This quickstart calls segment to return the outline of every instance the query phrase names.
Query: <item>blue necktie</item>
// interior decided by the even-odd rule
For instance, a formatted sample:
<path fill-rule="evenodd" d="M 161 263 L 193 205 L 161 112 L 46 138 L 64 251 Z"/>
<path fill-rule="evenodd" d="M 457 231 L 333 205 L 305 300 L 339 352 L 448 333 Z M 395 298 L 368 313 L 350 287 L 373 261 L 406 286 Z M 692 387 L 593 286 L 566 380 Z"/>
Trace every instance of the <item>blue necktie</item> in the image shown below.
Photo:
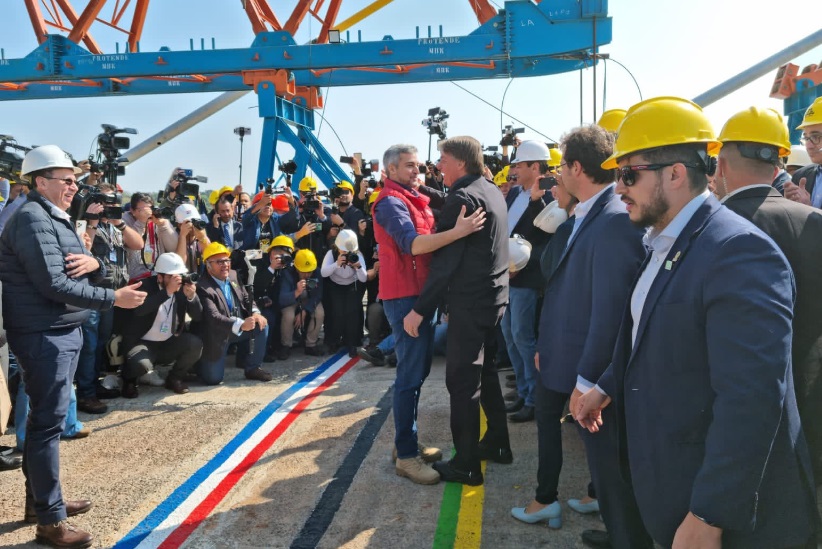
<path fill-rule="evenodd" d="M 233 302 L 230 282 L 227 278 L 223 286 L 223 291 L 229 311 L 229 312 L 233 312 Z"/>
<path fill-rule="evenodd" d="M 227 223 L 224 223 L 223 226 L 224 241 L 226 246 L 228 247 L 232 247 L 231 237 L 230 235 L 229 228 Z"/>

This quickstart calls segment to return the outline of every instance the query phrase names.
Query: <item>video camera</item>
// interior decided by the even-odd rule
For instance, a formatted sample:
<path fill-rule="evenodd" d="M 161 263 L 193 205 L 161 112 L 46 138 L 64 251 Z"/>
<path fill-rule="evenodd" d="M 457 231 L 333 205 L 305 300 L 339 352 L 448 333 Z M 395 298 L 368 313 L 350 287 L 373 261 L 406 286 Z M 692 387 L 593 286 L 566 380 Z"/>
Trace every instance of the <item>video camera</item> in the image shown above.
<path fill-rule="evenodd" d="M 325 190 L 321 191 L 315 191 L 304 193 L 305 200 L 303 204 L 303 212 L 313 212 L 319 208 L 323 205 L 322 201 L 319 197 L 329 197 L 329 191 Z"/>
<path fill-rule="evenodd" d="M 173 199 L 168 199 L 172 204 L 179 205 L 185 203 L 191 203 L 199 206 L 200 196 L 200 185 L 190 182 L 195 181 L 199 183 L 207 183 L 209 179 L 205 176 L 195 176 L 192 169 L 181 169 L 172 177 L 172 181 L 176 181 L 179 183 L 176 188 L 167 187 L 165 191 L 158 192 L 158 200 L 162 200 L 167 197 L 171 191 L 175 191 L 175 195 Z"/>
<path fill-rule="evenodd" d="M 518 134 L 524 133 L 525 128 L 515 128 L 511 125 L 506 125 L 502 130 L 502 138 L 500 142 L 500 146 L 513 146 L 515 143 L 515 135 Z"/>
<path fill-rule="evenodd" d="M 16 143 L 14 137 L 7 135 L 0 135 L 0 176 L 9 180 L 15 183 L 22 183 L 20 177 L 22 169 L 23 156 L 13 151 L 19 151 L 25 154 L 32 148 L 22 146 Z"/>
<path fill-rule="evenodd" d="M 70 217 L 75 220 L 88 219 L 98 219 L 102 218 L 113 219 L 122 219 L 123 210 L 122 205 L 122 197 L 120 193 L 114 192 L 103 192 L 98 188 L 94 186 L 84 185 L 79 185 L 80 188 L 73 198 L 69 213 Z M 103 211 L 98 214 L 85 213 L 91 204 L 100 204 L 104 207 Z"/>
<path fill-rule="evenodd" d="M 104 180 L 111 184 L 116 186 L 116 181 L 118 176 L 125 175 L 125 167 L 119 164 L 127 160 L 120 158 L 121 150 L 130 149 L 130 138 L 117 135 L 122 133 L 131 134 L 137 134 L 137 130 L 132 128 L 118 128 L 109 124 L 101 124 L 104 132 L 97 136 L 97 148 L 96 157 L 90 157 L 89 160 L 92 164 L 92 171 L 102 172 L 104 175 Z"/>
<path fill-rule="evenodd" d="M 278 170 L 290 176 L 296 172 L 298 166 L 297 166 L 296 162 L 292 159 L 278 166 Z"/>
<path fill-rule="evenodd" d="M 443 109 L 439 107 L 436 107 L 428 110 L 428 117 L 422 120 L 422 124 L 428 131 L 429 135 L 438 135 L 441 139 L 445 139 L 446 135 L 447 124 L 446 120 L 450 115 Z"/>
<path fill-rule="evenodd" d="M 504 167 L 502 158 L 502 154 L 498 152 L 498 146 L 488 146 L 483 149 L 483 162 L 491 171 L 495 176 Z"/>

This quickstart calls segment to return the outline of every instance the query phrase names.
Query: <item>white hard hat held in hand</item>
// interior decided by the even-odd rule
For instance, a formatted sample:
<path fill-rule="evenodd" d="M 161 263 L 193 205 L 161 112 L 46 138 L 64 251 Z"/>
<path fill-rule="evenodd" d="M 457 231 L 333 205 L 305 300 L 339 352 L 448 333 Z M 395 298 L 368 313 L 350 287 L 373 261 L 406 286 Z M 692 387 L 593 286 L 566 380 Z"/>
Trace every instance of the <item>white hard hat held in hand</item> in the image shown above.
<path fill-rule="evenodd" d="M 528 263 L 530 259 L 532 247 L 530 243 L 519 235 L 509 238 L 509 272 L 513 273 L 522 270 Z"/>

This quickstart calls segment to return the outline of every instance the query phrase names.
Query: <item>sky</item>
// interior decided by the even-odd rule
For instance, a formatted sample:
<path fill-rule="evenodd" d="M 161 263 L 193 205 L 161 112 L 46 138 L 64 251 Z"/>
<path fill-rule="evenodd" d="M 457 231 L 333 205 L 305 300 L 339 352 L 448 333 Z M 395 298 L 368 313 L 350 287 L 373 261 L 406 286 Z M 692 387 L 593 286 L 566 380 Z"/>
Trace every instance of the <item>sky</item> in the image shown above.
<path fill-rule="evenodd" d="M 691 99 L 819 29 L 818 0 L 784 0 L 778 4 L 747 0 L 638 1 L 612 0 L 608 4 L 614 39 L 599 50 L 625 66 L 637 81 L 639 91 L 626 70 L 612 62 L 597 67 L 597 113 L 608 108 L 627 108 L 644 98 L 669 94 Z M 419 148 L 421 161 L 427 157 L 429 135 L 420 123 L 432 106 L 448 111 L 448 136 L 472 135 L 487 145 L 497 145 L 502 125 L 523 126 L 513 116 L 533 127 L 520 137 L 556 141 L 571 128 L 593 120 L 593 76 L 591 68 L 583 73 L 583 99 L 580 107 L 580 72 L 542 77 L 456 82 L 494 106 L 490 106 L 449 82 L 436 83 L 324 88 L 325 106 L 317 120 L 319 139 L 334 157 L 360 151 L 365 158 L 380 158 L 388 145 L 409 142 Z M 89 157 L 102 123 L 138 129 L 138 135 L 132 136 L 132 147 L 214 98 L 218 94 L 176 94 L 168 95 L 22 101 L 0 101 L 0 134 L 13 135 L 20 144 L 57 144 L 79 159 Z M 160 190 L 176 165 L 208 177 L 207 190 L 238 183 L 240 144 L 232 129 L 241 125 L 253 129 L 244 142 L 243 181 L 246 188 L 254 186 L 262 126 L 255 95 L 251 93 L 129 166 L 120 183 L 128 192 Z M 140 51 L 156 51 L 164 45 L 172 50 L 188 50 L 190 39 L 215 39 L 218 48 L 248 47 L 254 38 L 249 21 L 237 0 L 156 0 L 150 4 Z M 363 40 L 379 40 L 388 33 L 396 39 L 415 38 L 417 25 L 425 35 L 428 26 L 443 26 L 444 36 L 462 36 L 479 26 L 468 0 L 397 0 L 351 29 L 352 35 L 361 30 Z M 753 105 L 783 110 L 782 101 L 768 98 L 776 70 L 704 109 L 717 132 L 731 115 Z M 0 45 L 6 58 L 21 58 L 37 47 L 23 0 L 1 0 L 0 21 L 4 22 Z M 124 43 L 124 36 L 96 23 L 90 31 L 106 53 L 114 53 L 116 42 Z M 320 24 L 307 18 L 295 39 L 302 44 L 319 32 Z M 369 4 L 372 0 L 344 0 L 338 22 Z M 792 61 L 801 66 L 822 62 L 821 45 Z M 286 20 L 295 1 L 268 0 L 279 18 Z M 109 0 L 102 14 L 109 15 L 115 0 Z M 87 0 L 71 0 L 79 12 Z M 284 146 L 280 157 L 291 157 Z M 507 115 L 500 116 L 500 104 Z"/>

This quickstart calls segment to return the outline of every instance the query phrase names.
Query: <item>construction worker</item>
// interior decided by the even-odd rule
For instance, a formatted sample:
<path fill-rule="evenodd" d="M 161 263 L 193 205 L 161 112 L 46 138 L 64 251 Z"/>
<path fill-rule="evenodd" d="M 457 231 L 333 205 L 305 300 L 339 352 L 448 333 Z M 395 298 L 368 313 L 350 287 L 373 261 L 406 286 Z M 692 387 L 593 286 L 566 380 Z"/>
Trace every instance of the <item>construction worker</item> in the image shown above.
<path fill-rule="evenodd" d="M 809 164 L 795 172 L 792 177 L 792 182 L 785 183 L 785 196 L 792 200 L 818 208 L 822 207 L 822 150 L 822 97 L 818 97 L 806 111 L 803 121 L 797 128 L 803 131 L 801 142 L 804 146 L 813 164 Z"/>
<path fill-rule="evenodd" d="M 617 188 L 633 222 L 649 229 L 646 239 L 650 251 L 632 287 L 610 365 L 595 387 L 579 398 L 572 411 L 580 423 L 594 433 L 608 420 L 620 425 L 617 457 L 624 476 L 631 480 L 643 523 L 656 543 L 664 547 L 782 548 L 815 546 L 815 497 L 807 448 L 800 428 L 791 367 L 791 322 L 795 289 L 790 266 L 773 241 L 748 222 L 721 205 L 706 189 L 720 144 L 700 107 L 689 100 L 661 96 L 633 105 L 622 122 L 612 154 L 601 167 L 618 170 Z M 616 410 L 606 419 L 601 413 L 612 397 Z"/>

